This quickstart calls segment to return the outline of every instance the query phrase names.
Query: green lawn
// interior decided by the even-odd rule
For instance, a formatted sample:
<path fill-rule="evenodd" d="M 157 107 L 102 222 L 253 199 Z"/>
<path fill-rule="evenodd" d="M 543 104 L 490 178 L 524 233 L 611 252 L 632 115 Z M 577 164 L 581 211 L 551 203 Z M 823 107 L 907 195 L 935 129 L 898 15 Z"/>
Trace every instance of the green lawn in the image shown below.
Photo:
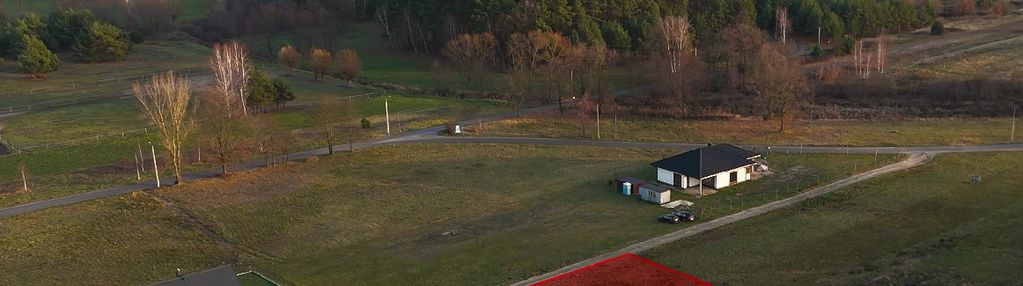
<path fill-rule="evenodd" d="M 193 43 L 178 41 L 152 41 L 134 46 L 132 51 L 122 61 L 107 63 L 79 63 L 66 59 L 59 70 L 48 74 L 46 79 L 29 79 L 23 74 L 17 72 L 13 60 L 0 65 L 0 108 L 20 107 L 32 104 L 60 102 L 84 98 L 97 98 L 108 99 L 127 95 L 131 85 L 141 76 L 173 70 L 183 70 L 187 68 L 204 68 L 209 51 L 206 47 Z M 206 71 L 196 71 L 192 76 L 198 76 Z"/>
<path fill-rule="evenodd" d="M 42 17 L 45 17 L 57 7 L 54 0 L 9 0 L 1 3 L 3 8 L 2 12 L 10 18 L 17 18 L 27 12 L 32 12 L 37 14 Z M 210 10 L 207 0 L 177 0 L 181 10 L 181 15 L 178 21 L 192 21 L 200 19 L 209 14 Z"/>
<path fill-rule="evenodd" d="M 647 163 L 671 154 L 664 151 L 542 146 L 469 145 L 408 145 L 365 150 L 322 159 L 312 163 L 295 164 L 234 175 L 230 180 L 212 179 L 157 191 L 173 202 L 174 207 L 153 201 L 146 195 L 127 196 L 86 203 L 0 220 L 0 231 L 33 234 L 31 242 L 3 243 L 0 271 L 17 274 L 3 278 L 15 284 L 59 284 L 73 276 L 76 283 L 91 284 L 115 277 L 138 284 L 165 279 L 163 266 L 199 269 L 230 262 L 258 269 L 279 282 L 303 284 L 397 284 L 418 283 L 491 285 L 508 283 L 682 227 L 657 223 L 654 218 L 666 211 L 660 207 L 617 195 L 605 182 L 615 174 L 646 176 L 653 172 Z M 840 178 L 856 171 L 847 164 L 875 165 L 873 156 L 829 155 L 770 155 L 769 162 L 778 175 L 754 181 L 703 199 L 687 198 L 704 207 L 701 219 L 706 220 L 740 210 L 740 204 L 730 200 L 732 192 L 744 192 L 746 199 L 741 207 L 748 207 L 799 191 L 793 186 L 811 183 L 810 174 L 818 174 L 822 181 Z M 39 249 L 45 245 L 91 245 L 57 258 L 58 249 Z M 209 238 L 209 233 L 197 231 L 199 221 L 232 246 L 222 249 Z M 193 213 L 198 220 L 182 219 L 177 206 Z M 895 159 L 889 156 L 875 163 L 880 164 Z M 32 254 L 29 260 L 14 259 Z M 64 275 L 54 275 L 58 268 Z"/>
<path fill-rule="evenodd" d="M 856 121 L 804 121 L 788 122 L 785 132 L 778 132 L 778 121 L 746 120 L 680 120 L 624 116 L 619 119 L 602 113 L 601 127 L 602 139 L 609 140 L 669 142 L 707 143 L 814 145 L 823 146 L 910 146 L 996 144 L 1010 143 L 1011 120 L 1007 118 L 900 120 Z M 596 119 L 590 118 L 584 121 L 577 118 L 548 113 L 515 118 L 489 124 L 480 135 L 493 136 L 518 136 L 564 138 L 594 138 L 596 133 Z"/>
<path fill-rule="evenodd" d="M 253 53 L 269 59 L 276 59 L 277 48 L 285 44 L 290 44 L 298 48 L 306 58 L 313 47 L 325 48 L 333 53 L 341 49 L 348 48 L 358 51 L 362 64 L 362 72 L 360 76 L 370 80 L 423 88 L 450 88 L 492 91 L 505 91 L 508 87 L 507 79 L 501 74 L 496 72 L 486 72 L 482 77 L 483 82 L 469 84 L 465 78 L 450 67 L 445 67 L 446 62 L 440 57 L 438 51 L 432 51 L 428 54 L 422 52 L 418 54 L 398 48 L 392 48 L 385 38 L 381 36 L 383 32 L 379 26 L 373 23 L 359 23 L 338 31 L 328 29 L 310 30 L 306 33 L 298 32 L 291 32 L 249 37 L 244 40 L 252 49 Z M 270 44 L 266 44 L 269 38 Z"/>
<path fill-rule="evenodd" d="M 286 281 L 299 284 L 403 284 L 413 282 L 486 285 L 507 283 L 678 228 L 657 223 L 653 218 L 666 211 L 656 206 L 620 196 L 607 188 L 606 181 L 616 173 L 648 176 L 654 172 L 647 164 L 670 153 L 638 150 L 533 146 L 470 145 L 466 146 L 428 145 L 380 148 L 281 169 L 274 173 L 259 172 L 230 181 L 216 180 L 196 183 L 179 190 L 160 191 L 196 212 L 233 243 L 261 251 L 281 262 L 257 259 L 252 263 Z M 817 155 L 776 155 L 770 160 L 781 175 L 755 181 L 701 200 L 676 194 L 705 206 L 701 215 L 708 219 L 740 210 L 740 202 L 732 199 L 731 192 L 745 192 L 744 208 L 785 196 L 806 188 L 815 173 L 823 180 L 841 178 L 855 171 L 844 164 L 859 163 L 862 168 L 874 164 L 871 156 Z M 589 239 L 591 233 L 601 233 L 600 239 Z"/>
<path fill-rule="evenodd" d="M 860 284 L 931 285 L 1010 285 L 1023 279 L 1023 223 L 1023 181 L 1019 180 L 1019 162 L 1023 162 L 1023 152 L 941 155 L 928 165 L 889 175 L 792 207 L 712 231 L 647 252 L 642 255 L 715 284 L 726 285 Z M 970 175 L 982 176 L 982 183 L 970 184 Z"/>

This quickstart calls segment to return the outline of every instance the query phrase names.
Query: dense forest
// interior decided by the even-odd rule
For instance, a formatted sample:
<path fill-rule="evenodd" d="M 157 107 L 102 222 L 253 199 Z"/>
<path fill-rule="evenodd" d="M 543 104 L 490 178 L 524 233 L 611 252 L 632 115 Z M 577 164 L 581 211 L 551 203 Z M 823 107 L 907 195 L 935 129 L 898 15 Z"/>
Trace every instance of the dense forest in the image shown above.
<path fill-rule="evenodd" d="M 885 31 L 896 32 L 930 25 L 939 14 L 939 3 L 932 0 L 639 0 L 483 0 L 461 1 L 431 0 L 345 0 L 341 1 L 227 0 L 208 17 L 184 28 L 189 33 L 210 41 L 246 35 L 290 30 L 309 27 L 333 27 L 353 22 L 374 21 L 385 27 L 385 33 L 395 46 L 403 46 L 414 52 L 437 53 L 445 43 L 461 34 L 488 32 L 504 43 L 512 33 L 537 30 L 560 33 L 576 43 L 603 43 L 616 50 L 640 53 L 650 48 L 655 26 L 666 16 L 685 16 L 691 21 L 694 40 L 698 47 L 711 45 L 716 33 L 735 23 L 747 23 L 773 33 L 777 30 L 776 10 L 784 6 L 789 12 L 793 36 L 817 36 L 819 28 L 822 37 L 837 38 L 847 34 L 856 37 L 872 36 Z"/>
<path fill-rule="evenodd" d="M 652 30 L 662 18 L 669 15 L 686 16 L 690 19 L 696 46 L 709 46 L 719 31 L 734 23 L 749 23 L 767 31 L 777 31 L 776 9 L 783 7 L 787 8 L 795 36 L 816 36 L 819 28 L 823 37 L 838 37 L 848 34 L 856 37 L 871 36 L 886 31 L 899 31 L 931 25 L 938 13 L 937 1 L 899 0 L 700 0 L 561 0 L 539 1 L 487 0 L 464 1 L 422 0 L 382 0 L 369 4 L 379 6 L 375 18 L 385 26 L 392 40 L 417 50 L 430 51 L 458 34 L 489 32 L 504 40 L 512 33 L 534 30 L 558 32 L 569 37 L 572 41 L 593 44 L 601 42 L 616 50 L 640 52 L 650 48 L 651 37 L 656 37 Z"/>

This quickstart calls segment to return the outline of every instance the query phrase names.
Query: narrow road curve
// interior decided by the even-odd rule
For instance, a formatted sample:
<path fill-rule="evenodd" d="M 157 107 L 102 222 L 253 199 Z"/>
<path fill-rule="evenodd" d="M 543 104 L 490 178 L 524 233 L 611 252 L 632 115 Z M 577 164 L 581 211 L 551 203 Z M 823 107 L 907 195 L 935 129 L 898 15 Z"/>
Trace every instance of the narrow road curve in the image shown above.
<path fill-rule="evenodd" d="M 776 210 L 794 205 L 801 202 L 830 193 L 857 183 L 886 174 L 923 165 L 931 159 L 931 155 L 924 153 L 916 153 L 901 161 L 843 179 L 824 186 L 783 199 L 741 211 L 737 213 L 715 219 L 711 221 L 699 224 L 671 233 L 631 245 L 615 251 L 581 261 L 544 274 L 538 275 L 510 285 L 516 286 L 528 285 L 585 267 L 592 264 L 627 253 L 639 253 L 685 238 Z"/>
<path fill-rule="evenodd" d="M 429 128 L 397 134 L 371 141 L 352 144 L 353 150 L 383 146 L 405 144 L 512 144 L 582 146 L 620 148 L 663 149 L 684 151 L 704 146 L 704 144 L 651 142 L 636 142 L 517 137 L 491 137 L 443 136 L 437 135 L 446 129 L 442 126 Z M 768 154 L 772 152 L 792 153 L 885 154 L 990 152 L 1011 151 L 1023 151 L 1023 144 L 1003 144 L 997 145 L 945 146 L 917 147 L 819 147 L 748 145 L 742 146 Z M 71 204 L 121 195 L 136 191 L 144 191 L 156 187 L 155 181 L 147 181 L 135 184 L 115 186 L 99 190 L 29 203 L 0 209 L 0 218 L 4 218 Z M 557 105 L 548 105 L 519 111 L 492 115 L 460 122 L 464 126 L 507 119 L 521 115 L 554 110 Z M 297 162 L 310 157 L 328 155 L 328 148 L 321 148 L 292 154 L 287 159 Z M 232 172 L 251 170 L 266 167 L 265 160 L 258 160 L 228 168 Z M 183 179 L 190 180 L 213 178 L 219 174 L 219 170 L 209 170 L 204 172 L 185 174 Z M 337 145 L 334 150 L 347 150 L 349 145 Z M 172 177 L 161 177 L 161 182 L 174 182 Z"/>

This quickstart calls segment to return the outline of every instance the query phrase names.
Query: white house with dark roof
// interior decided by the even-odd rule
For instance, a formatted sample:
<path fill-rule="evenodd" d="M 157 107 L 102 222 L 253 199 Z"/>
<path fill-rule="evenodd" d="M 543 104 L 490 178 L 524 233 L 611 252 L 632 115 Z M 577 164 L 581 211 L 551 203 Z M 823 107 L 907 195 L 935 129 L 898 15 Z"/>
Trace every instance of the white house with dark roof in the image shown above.
<path fill-rule="evenodd" d="M 719 189 L 725 188 L 751 179 L 754 171 L 755 159 L 760 158 L 761 154 L 729 144 L 720 144 L 696 149 L 652 163 L 657 170 L 657 181 L 664 184 L 673 186 L 683 189 L 698 187 L 702 196 L 704 187 Z"/>

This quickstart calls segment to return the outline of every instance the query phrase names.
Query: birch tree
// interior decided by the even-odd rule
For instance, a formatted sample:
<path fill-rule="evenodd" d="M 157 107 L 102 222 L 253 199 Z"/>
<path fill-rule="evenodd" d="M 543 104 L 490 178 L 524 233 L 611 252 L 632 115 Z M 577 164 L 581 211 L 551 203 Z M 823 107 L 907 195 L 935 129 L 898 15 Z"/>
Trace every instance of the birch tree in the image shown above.
<path fill-rule="evenodd" d="M 143 112 L 157 129 L 160 142 L 170 155 L 174 175 L 178 184 L 182 183 L 182 155 L 183 145 L 193 129 L 192 121 L 188 120 L 191 97 L 190 92 L 190 85 L 187 78 L 176 77 L 173 71 L 160 75 L 154 75 L 148 83 L 135 82 L 132 87 L 133 93 L 140 105 Z"/>
<path fill-rule="evenodd" d="M 231 115 L 230 109 L 241 108 L 241 115 L 248 116 L 246 104 L 247 93 L 246 88 L 253 71 L 252 64 L 248 57 L 248 53 L 243 45 L 235 41 L 225 43 L 218 43 L 214 45 L 213 54 L 209 60 L 210 69 L 212 70 L 215 82 L 220 95 L 224 97 L 226 112 Z"/>
<path fill-rule="evenodd" d="M 787 7 L 783 6 L 779 6 L 776 10 L 776 27 L 780 36 L 781 42 L 782 44 L 786 44 L 787 40 L 787 33 L 791 28 L 792 23 L 789 17 L 788 11 Z"/>
<path fill-rule="evenodd" d="M 876 66 L 878 74 L 883 74 L 885 71 L 885 67 L 888 56 L 888 39 L 887 34 L 883 33 L 877 37 L 876 50 Z"/>
<path fill-rule="evenodd" d="M 668 16 L 663 19 L 657 27 L 660 36 L 656 51 L 658 51 L 650 65 L 655 70 L 650 73 L 657 84 L 660 91 L 666 96 L 661 99 L 664 103 L 684 111 L 687 103 L 699 84 L 703 69 L 698 62 L 692 40 L 692 27 L 688 20 L 685 16 Z"/>

